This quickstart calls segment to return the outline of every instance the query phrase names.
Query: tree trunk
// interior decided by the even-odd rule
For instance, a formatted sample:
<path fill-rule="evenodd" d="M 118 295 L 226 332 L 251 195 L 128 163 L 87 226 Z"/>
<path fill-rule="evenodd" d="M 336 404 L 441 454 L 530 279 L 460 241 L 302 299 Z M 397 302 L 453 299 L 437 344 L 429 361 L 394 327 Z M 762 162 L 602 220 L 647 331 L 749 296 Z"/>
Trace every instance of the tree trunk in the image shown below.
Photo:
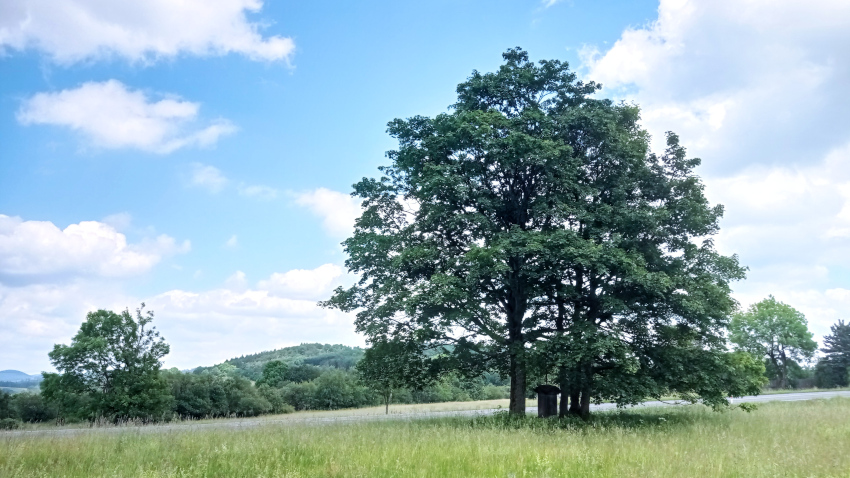
<path fill-rule="evenodd" d="M 559 408 L 559 417 L 562 418 L 566 417 L 569 413 L 569 400 L 570 392 L 569 387 L 568 372 L 565 366 L 560 366 L 558 374 L 558 385 L 561 390 Z"/>
<path fill-rule="evenodd" d="M 587 384 L 582 387 L 580 406 L 580 415 L 583 420 L 588 420 L 590 416 L 590 403 L 591 389 L 590 384 Z"/>
<path fill-rule="evenodd" d="M 524 415 L 526 410 L 526 385 L 524 348 L 521 343 L 520 345 L 513 344 L 510 349 L 510 398 L 509 413 L 513 415 Z"/>
<path fill-rule="evenodd" d="M 787 371 L 787 358 L 784 350 L 780 350 L 781 359 L 782 361 L 781 373 L 780 388 L 784 389 L 788 388 Z"/>
<path fill-rule="evenodd" d="M 570 397 L 569 414 L 572 416 L 581 416 L 581 411 L 580 404 L 581 390 L 580 386 L 581 382 L 581 375 L 577 367 L 573 372 L 574 379 L 570 385 Z"/>
<path fill-rule="evenodd" d="M 385 395 L 385 414 L 388 415 L 388 406 L 391 400 L 392 394 L 391 390 L 389 393 Z"/>

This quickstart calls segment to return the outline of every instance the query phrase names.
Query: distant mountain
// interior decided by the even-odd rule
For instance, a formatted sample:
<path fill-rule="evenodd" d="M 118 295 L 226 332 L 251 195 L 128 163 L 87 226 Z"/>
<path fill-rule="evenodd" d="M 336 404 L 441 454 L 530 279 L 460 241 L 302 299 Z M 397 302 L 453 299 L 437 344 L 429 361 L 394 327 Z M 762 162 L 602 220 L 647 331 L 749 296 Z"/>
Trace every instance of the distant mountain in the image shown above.
<path fill-rule="evenodd" d="M 270 351 L 266 351 L 231 359 L 224 362 L 237 368 L 241 374 L 253 380 L 259 379 L 264 365 L 273 360 L 280 360 L 289 365 L 298 365 L 302 364 L 323 367 L 349 369 L 355 365 L 362 357 L 364 353 L 364 348 L 333 344 L 305 343 L 297 346 L 287 347 Z M 198 367 L 203 370 L 207 367 Z"/>
<path fill-rule="evenodd" d="M 34 375 L 29 375 L 23 372 L 16 370 L 4 370 L 0 372 L 0 382 L 28 382 L 35 381 L 39 382 L 42 380 L 42 376 L 40 374 Z"/>

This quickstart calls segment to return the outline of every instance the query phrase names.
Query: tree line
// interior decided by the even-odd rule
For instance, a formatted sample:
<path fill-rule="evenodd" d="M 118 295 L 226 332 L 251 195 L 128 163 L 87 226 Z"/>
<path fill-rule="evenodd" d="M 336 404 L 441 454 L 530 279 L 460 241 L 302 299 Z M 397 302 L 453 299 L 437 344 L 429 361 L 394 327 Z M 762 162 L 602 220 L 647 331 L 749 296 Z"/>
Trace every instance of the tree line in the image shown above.
<path fill-rule="evenodd" d="M 69 345 L 57 344 L 48 356 L 58 373 L 44 373 L 40 393 L 0 394 L 0 418 L 3 428 L 13 428 L 24 422 L 135 421 L 148 422 L 168 420 L 262 415 L 269 413 L 288 413 L 297 410 L 326 410 L 372 406 L 382 403 L 380 391 L 373 387 L 363 366 L 344 368 L 353 350 L 360 365 L 362 353 L 350 348 L 338 346 L 343 353 L 312 356 L 318 365 L 303 363 L 288 364 L 280 360 L 265 362 L 255 381 L 248 378 L 254 368 L 240 369 L 230 361 L 213 367 L 200 367 L 188 373 L 175 369 L 161 370 L 162 358 L 170 351 L 170 347 L 152 324 L 154 314 L 142 305 L 135 313 L 101 310 L 90 312 Z M 421 403 L 505 398 L 506 394 L 505 380 L 492 372 L 472 379 L 448 372 L 419 387 L 407 386 L 396 390 L 392 403 Z M 233 361 L 243 366 L 242 358 Z"/>
<path fill-rule="evenodd" d="M 399 403 L 424 403 L 507 398 L 507 381 L 493 370 L 471 378 L 459 372 L 450 354 L 430 355 L 414 342 L 377 342 L 364 353 L 340 346 L 344 357 L 355 354 L 359 357 L 349 369 L 273 360 L 264 363 L 259 374 L 250 379 L 231 361 L 185 373 L 175 368 L 161 371 L 161 359 L 170 349 L 152 325 L 153 312 L 143 312 L 144 305 L 132 315 L 128 310 L 118 313 L 102 310 L 90 313 L 70 345 L 57 345 L 49 356 L 60 373 L 45 373 L 40 393 L 0 394 L 0 428 L 15 428 L 22 422 L 122 421 L 129 420 L 151 421 L 261 415 L 269 413 L 288 413 L 297 410 L 327 410 Z M 817 349 L 802 313 L 772 296 L 732 316 L 729 335 L 732 347 L 756 361 L 763 360 L 765 377 L 784 389 L 803 374 L 800 363 L 812 358 Z M 841 320 L 831 327 L 831 333 L 825 336 L 821 356 L 811 372 L 819 388 L 846 387 L 850 378 L 850 325 Z M 348 360 L 322 353 L 316 361 L 329 360 L 341 364 Z M 547 377 L 536 377 L 537 383 L 547 383 Z M 308 344 L 312 349 L 330 346 Z M 246 360 L 234 359 L 241 366 Z"/>

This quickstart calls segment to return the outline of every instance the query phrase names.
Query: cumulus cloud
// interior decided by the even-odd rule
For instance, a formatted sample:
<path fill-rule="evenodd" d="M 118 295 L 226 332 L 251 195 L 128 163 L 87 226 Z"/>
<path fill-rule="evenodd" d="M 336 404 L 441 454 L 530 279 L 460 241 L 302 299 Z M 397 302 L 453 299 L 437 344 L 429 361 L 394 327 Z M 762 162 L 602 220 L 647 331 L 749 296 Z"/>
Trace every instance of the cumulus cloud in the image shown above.
<path fill-rule="evenodd" d="M 199 163 L 193 163 L 190 181 L 191 185 L 206 189 L 212 193 L 217 193 L 223 190 L 229 181 L 223 173 L 216 167 Z"/>
<path fill-rule="evenodd" d="M 83 321 L 87 312 L 99 309 L 117 310 L 138 307 L 139 303 L 136 299 L 125 294 L 116 281 L 97 281 L 77 279 L 63 284 L 48 283 L 19 286 L 10 286 L 0 281 L 0 336 L 0 368 L 18 369 L 30 373 L 53 370 L 46 355 L 56 343 L 69 343 Z"/>
<path fill-rule="evenodd" d="M 89 311 L 100 309 L 119 310 L 137 308 L 141 302 L 156 313 L 154 323 L 171 346 L 171 352 L 165 359 L 165 366 L 183 368 L 214 364 L 235 356 L 307 342 L 342 343 L 350 345 L 363 345 L 363 339 L 355 333 L 352 315 L 318 307 L 317 300 L 329 297 L 333 288 L 349 280 L 336 265 L 326 264 L 311 270 L 295 270 L 274 274 L 252 285 L 245 273 L 237 271 L 225 280 L 221 287 L 198 291 L 175 289 L 145 297 L 127 294 L 120 281 L 92 278 L 82 278 L 66 283 L 47 283 L 10 287 L 0 282 L 0 329 L 7 333 L 0 334 L 0 368 L 15 368 L 31 373 L 51 369 L 46 355 L 55 343 L 68 343 Z"/>
<path fill-rule="evenodd" d="M 843 113 L 850 107 L 850 95 L 846 95 L 846 86 L 850 81 L 850 65 L 846 52 L 850 46 L 850 3 L 836 0 L 814 0 L 804 3 L 793 0 L 766 2 L 755 0 L 661 0 L 658 11 L 658 19 L 646 28 L 627 29 L 613 47 L 603 53 L 590 46 L 583 51 L 588 78 L 601 82 L 610 93 L 635 100 L 643 107 L 645 124 L 657 133 L 672 129 L 681 134 L 698 153 L 712 159 L 705 169 L 714 172 L 741 169 L 753 163 L 770 164 L 809 164 L 820 161 L 828 152 L 850 141 L 850 117 Z"/>
<path fill-rule="evenodd" d="M 97 276 L 104 277 L 125 277 L 147 272 L 165 256 L 188 251 L 191 247 L 188 240 L 179 245 L 173 237 L 163 235 L 134 244 L 129 244 L 124 234 L 117 232 L 113 226 L 98 221 L 85 221 L 60 229 L 51 222 L 39 221 L 25 221 L 20 218 L 0 215 L 0 280 L 35 280 L 32 278 Z"/>
<path fill-rule="evenodd" d="M 354 223 L 361 213 L 360 201 L 350 195 L 324 188 L 319 188 L 312 191 L 297 194 L 295 200 L 298 205 L 305 207 L 315 214 L 323 218 L 323 226 L 331 234 L 342 237 L 350 235 L 353 229 Z"/>
<path fill-rule="evenodd" d="M 84 60 L 118 57 L 135 62 L 148 62 L 164 57 L 174 57 L 181 54 L 206 55 L 242 54 L 254 60 L 271 61 L 289 61 L 295 49 L 294 41 L 289 37 L 263 35 L 259 24 L 248 20 L 245 14 L 260 12 L 264 3 L 259 0 L 149 0 L 138 2 L 106 2 L 98 0 L 64 0 L 60 2 L 47 2 L 39 0 L 4 0 L 0 5 L 0 49 L 35 49 L 45 53 L 58 63 L 67 64 Z"/>
<path fill-rule="evenodd" d="M 325 264 L 317 268 L 309 270 L 299 269 L 290 270 L 284 273 L 275 273 L 267 280 L 259 281 L 258 288 L 269 291 L 273 296 L 282 297 L 288 297 L 300 299 L 319 300 L 326 299 L 330 295 L 331 287 L 343 274 L 342 268 L 333 264 Z"/>
<path fill-rule="evenodd" d="M 110 80 L 105 82 L 88 82 L 77 88 L 47 93 L 38 93 L 24 102 L 17 114 L 18 121 L 24 125 L 42 124 L 66 127 L 81 134 L 95 147 L 110 149 L 131 148 L 163 154 L 188 146 L 212 146 L 222 136 L 233 132 L 237 129 L 227 120 L 217 120 L 204 127 L 197 127 L 199 104 L 172 97 L 163 98 L 158 101 L 152 100 L 142 91 L 129 89 L 119 81 Z"/>
<path fill-rule="evenodd" d="M 657 20 L 646 27 L 627 29 L 611 48 L 603 51 L 591 46 L 582 51 L 587 78 L 604 83 L 604 94 L 641 104 L 644 123 L 660 148 L 665 130 L 677 131 L 692 155 L 705 159 L 701 170 L 709 199 L 727 206 L 717 246 L 725 254 L 737 253 L 750 270 L 747 281 L 733 285 L 744 307 L 771 294 L 805 312 L 816 335 L 823 335 L 835 319 L 850 316 L 850 304 L 845 293 L 850 254 L 850 117 L 845 113 L 850 105 L 850 58 L 845 54 L 850 46 L 850 3 L 829 0 L 764 2 L 756 0 L 660 0 Z"/>

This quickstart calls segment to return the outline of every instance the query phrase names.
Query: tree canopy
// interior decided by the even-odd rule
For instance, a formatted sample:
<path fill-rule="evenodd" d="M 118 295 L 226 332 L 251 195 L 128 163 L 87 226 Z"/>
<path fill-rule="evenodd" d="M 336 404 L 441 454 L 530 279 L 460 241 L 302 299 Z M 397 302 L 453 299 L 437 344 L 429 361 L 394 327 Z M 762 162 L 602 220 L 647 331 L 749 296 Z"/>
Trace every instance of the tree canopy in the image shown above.
<path fill-rule="evenodd" d="M 405 335 L 430 348 L 440 348 L 469 370 L 485 366 L 499 369 L 511 378 L 511 413 L 524 414 L 529 381 L 556 376 L 571 401 L 570 412 L 587 415 L 590 401 L 608 399 L 624 404 L 674 391 L 694 394 L 713 404 L 724 402 L 726 394 L 753 391 L 751 381 L 732 380 L 732 359 L 726 354 L 723 333 L 736 303 L 730 296 L 729 282 L 745 277 L 736 257 L 724 257 L 715 251 L 710 237 L 716 233 L 723 208 L 709 205 L 694 169 L 701 160 L 688 158 L 675 133 L 667 133 L 667 148 L 661 155 L 650 152 L 650 137 L 639 125 L 639 107 L 594 97 L 601 86 L 578 80 L 567 64 L 556 60 L 531 63 L 526 52 L 516 47 L 503 54 L 505 62 L 496 73 L 474 73 L 457 87 L 458 99 L 449 112 L 431 118 L 420 116 L 390 121 L 388 131 L 400 146 L 387 154 L 391 164 L 380 168 L 381 178 L 365 178 L 353 186 L 364 208 L 352 236 L 344 242 L 348 269 L 361 277 L 351 288 L 339 288 L 324 305 L 357 312 L 356 329 L 371 338 Z"/>
<path fill-rule="evenodd" d="M 366 350 L 363 358 L 358 362 L 356 367 L 361 379 L 365 384 L 378 392 L 384 401 L 386 414 L 394 392 L 403 389 L 420 389 L 432 383 L 436 378 L 429 363 L 429 359 L 424 356 L 420 344 L 396 338 L 392 340 L 383 340 L 374 342 L 371 347 Z"/>
<path fill-rule="evenodd" d="M 735 314 L 730 325 L 730 339 L 737 348 L 759 357 L 765 357 L 779 373 L 779 388 L 788 388 L 788 366 L 790 361 L 811 358 L 817 348 L 817 343 L 813 340 L 804 315 L 789 305 L 778 301 L 772 296 L 752 305 L 745 311 Z"/>
<path fill-rule="evenodd" d="M 57 344 L 48 355 L 59 374 L 45 373 L 41 386 L 43 395 L 49 400 L 59 404 L 60 412 L 72 409 L 87 415 L 79 418 L 93 418 L 102 417 L 114 420 L 132 418 L 151 419 L 170 411 L 172 397 L 164 380 L 160 375 L 161 359 L 171 350 L 154 326 L 150 326 L 154 316 L 152 311 L 145 312 L 143 304 L 133 315 L 126 309 L 120 313 L 104 310 L 90 312 L 69 345 Z"/>

